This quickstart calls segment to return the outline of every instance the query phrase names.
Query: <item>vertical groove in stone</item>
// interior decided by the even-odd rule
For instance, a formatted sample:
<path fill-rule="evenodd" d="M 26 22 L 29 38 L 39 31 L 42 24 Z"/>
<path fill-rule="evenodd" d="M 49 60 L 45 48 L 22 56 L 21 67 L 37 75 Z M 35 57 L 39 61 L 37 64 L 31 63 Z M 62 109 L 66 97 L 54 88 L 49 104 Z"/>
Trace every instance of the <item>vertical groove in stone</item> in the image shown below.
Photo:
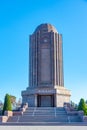
<path fill-rule="evenodd" d="M 57 76 L 58 80 L 58 84 L 56 85 L 60 86 L 59 79 L 60 81 L 60 76 L 59 71 L 60 73 L 59 66 L 60 68 L 59 63 L 59 34 L 57 34 L 57 70 L 58 78 Z"/>
<path fill-rule="evenodd" d="M 56 48 L 55 37 L 55 33 L 54 36 L 54 44 L 53 42 L 54 46 L 54 81 L 55 81 L 54 85 L 56 85 Z"/>
<path fill-rule="evenodd" d="M 58 34 L 56 34 L 56 65 L 57 71 L 56 69 L 57 74 L 56 72 L 56 78 L 57 80 L 56 85 L 58 85 L 59 78 L 58 80 L 59 76 L 58 71 Z"/>
<path fill-rule="evenodd" d="M 34 79 L 33 83 L 34 81 L 34 86 L 35 88 L 36 80 L 36 74 L 35 76 L 36 72 L 36 42 L 34 42 L 34 70 L 33 75 Z M 35 40 L 34 39 L 34 41 L 35 41 Z"/>
<path fill-rule="evenodd" d="M 60 66 L 59 64 L 60 68 L 59 66 L 60 73 L 60 77 L 59 75 L 60 79 L 60 86 L 62 86 L 61 83 L 61 76 L 62 78 L 61 69 L 61 65 L 62 67 L 61 60 L 62 60 L 61 57 L 61 43 L 60 34 L 59 37 L 59 62 Z"/>
<path fill-rule="evenodd" d="M 40 83 L 40 30 L 38 33 L 38 87 Z"/>
<path fill-rule="evenodd" d="M 29 44 L 29 78 L 28 82 L 30 83 L 28 83 L 30 88 L 31 84 L 31 56 L 30 58 L 31 52 L 31 35 L 29 41 L 30 41 Z"/>
<path fill-rule="evenodd" d="M 30 81 L 31 85 L 30 85 L 32 88 L 33 84 L 33 74 L 32 76 L 33 71 L 33 67 L 32 66 L 33 62 L 32 49 L 32 37 L 30 37 L 30 56 L 31 54 L 30 61 Z"/>
<path fill-rule="evenodd" d="M 61 39 L 61 44 L 62 42 L 61 47 L 61 49 L 62 53 L 61 51 L 62 59 L 62 69 L 61 67 L 62 73 L 62 86 L 64 86 L 64 73 L 63 68 L 64 70 L 63 63 L 63 44 L 62 35 L 60 33 Z"/>
<path fill-rule="evenodd" d="M 60 86 L 60 64 L 59 55 L 60 57 L 59 52 L 59 33 L 58 35 L 58 86 Z"/>
<path fill-rule="evenodd" d="M 31 72 L 32 78 L 32 88 L 33 86 L 33 42 L 31 42 L 32 50 L 32 74 Z"/>
<path fill-rule="evenodd" d="M 38 86 L 37 85 L 37 34 L 35 34 L 35 43 L 34 47 L 35 45 L 34 58 L 35 62 L 34 63 L 35 66 L 33 67 L 35 68 L 34 73 L 34 87 Z"/>
<path fill-rule="evenodd" d="M 36 69 L 35 73 L 36 77 L 36 81 L 35 88 L 37 85 L 37 42 L 38 44 L 37 39 L 37 33 L 35 39 L 36 45 L 36 49 L 35 47 L 36 53 Z"/>
<path fill-rule="evenodd" d="M 63 61 L 62 56 L 62 38 L 60 34 L 59 36 L 59 68 L 60 72 L 59 73 L 60 77 L 59 75 L 60 79 L 60 86 L 63 86 L 63 69 L 62 71 L 63 67 L 63 63 L 62 65 Z"/>
<path fill-rule="evenodd" d="M 50 37 L 51 41 L 50 39 L 51 51 L 51 70 L 52 74 L 51 72 L 52 78 L 52 86 L 54 86 L 54 57 L 53 53 L 54 55 L 54 50 L 53 37 L 53 32 L 50 33 Z"/>

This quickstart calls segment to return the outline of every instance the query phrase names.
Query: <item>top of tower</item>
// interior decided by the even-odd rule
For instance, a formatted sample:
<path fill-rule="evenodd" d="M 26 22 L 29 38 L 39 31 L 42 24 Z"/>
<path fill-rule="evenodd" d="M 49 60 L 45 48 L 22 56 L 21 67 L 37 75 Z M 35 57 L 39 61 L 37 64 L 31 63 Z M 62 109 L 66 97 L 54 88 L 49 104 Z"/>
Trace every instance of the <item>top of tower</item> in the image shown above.
<path fill-rule="evenodd" d="M 58 33 L 56 29 L 53 25 L 46 23 L 42 24 L 41 24 L 35 29 L 35 33 L 39 31 L 49 32 L 53 31 L 51 32 L 55 32 Z"/>

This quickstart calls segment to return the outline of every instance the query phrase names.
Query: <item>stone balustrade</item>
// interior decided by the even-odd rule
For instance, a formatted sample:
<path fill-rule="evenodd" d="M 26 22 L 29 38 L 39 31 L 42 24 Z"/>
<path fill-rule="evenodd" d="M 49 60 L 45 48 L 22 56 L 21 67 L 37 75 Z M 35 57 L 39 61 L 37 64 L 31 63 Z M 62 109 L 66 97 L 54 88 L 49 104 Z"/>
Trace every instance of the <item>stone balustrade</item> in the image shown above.
<path fill-rule="evenodd" d="M 4 112 L 4 116 L 0 116 L 0 122 L 7 122 L 8 118 L 12 116 L 16 116 L 23 115 L 23 111 L 24 113 L 28 107 L 28 106 L 27 102 L 26 105 L 25 103 L 21 109 L 20 107 L 20 111 L 6 111 Z"/>
<path fill-rule="evenodd" d="M 78 115 L 81 119 L 83 122 L 87 122 L 87 116 L 85 116 L 83 111 L 82 110 L 78 111 L 73 110 L 69 103 L 67 104 L 66 102 L 64 105 L 65 110 L 68 115 Z"/>
<path fill-rule="evenodd" d="M 28 107 L 28 103 L 24 104 L 22 108 L 20 108 L 20 111 L 25 112 Z"/>
<path fill-rule="evenodd" d="M 14 111 L 13 114 L 13 116 L 16 116 L 23 115 L 23 111 Z"/>

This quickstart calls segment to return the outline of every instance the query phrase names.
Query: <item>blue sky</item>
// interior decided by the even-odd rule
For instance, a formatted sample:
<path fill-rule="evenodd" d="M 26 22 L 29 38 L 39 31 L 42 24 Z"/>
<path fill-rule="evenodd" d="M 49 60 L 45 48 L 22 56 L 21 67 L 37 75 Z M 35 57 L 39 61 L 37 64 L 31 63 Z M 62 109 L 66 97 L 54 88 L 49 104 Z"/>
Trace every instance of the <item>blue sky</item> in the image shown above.
<path fill-rule="evenodd" d="M 21 96 L 21 91 L 26 89 L 27 86 L 28 88 L 28 72 L 29 64 L 28 66 L 29 54 L 29 35 L 32 34 L 35 29 L 39 24 L 44 23 L 50 23 L 55 26 L 59 33 L 63 34 L 63 46 L 64 68 L 64 75 L 65 87 L 71 90 L 71 100 L 77 103 L 79 102 L 80 98 L 85 98 L 83 99 L 87 100 L 87 0 L 14 0 L 16 1 L 8 0 L 2 0 L 4 1 L 0 1 L 0 100 L 4 101 L 3 100 L 6 93 L 8 93 L 14 95 L 19 99 Z"/>

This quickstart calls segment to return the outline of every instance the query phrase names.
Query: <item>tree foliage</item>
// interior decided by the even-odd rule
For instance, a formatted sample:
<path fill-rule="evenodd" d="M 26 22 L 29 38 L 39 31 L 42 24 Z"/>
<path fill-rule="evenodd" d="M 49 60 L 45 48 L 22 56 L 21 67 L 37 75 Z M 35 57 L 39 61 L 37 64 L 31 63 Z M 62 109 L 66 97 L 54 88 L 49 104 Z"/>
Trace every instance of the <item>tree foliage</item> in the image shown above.
<path fill-rule="evenodd" d="M 12 104 L 16 103 L 16 97 L 12 95 L 10 95 L 11 102 Z"/>
<path fill-rule="evenodd" d="M 75 109 L 77 109 L 77 104 L 72 101 L 71 102 L 71 106 Z"/>
<path fill-rule="evenodd" d="M 78 110 L 83 110 L 85 115 L 87 115 L 87 107 L 85 102 L 83 98 L 81 98 L 78 106 Z"/>
<path fill-rule="evenodd" d="M 6 94 L 5 96 L 3 109 L 3 115 L 5 111 L 12 111 L 11 99 L 9 94 Z"/>

